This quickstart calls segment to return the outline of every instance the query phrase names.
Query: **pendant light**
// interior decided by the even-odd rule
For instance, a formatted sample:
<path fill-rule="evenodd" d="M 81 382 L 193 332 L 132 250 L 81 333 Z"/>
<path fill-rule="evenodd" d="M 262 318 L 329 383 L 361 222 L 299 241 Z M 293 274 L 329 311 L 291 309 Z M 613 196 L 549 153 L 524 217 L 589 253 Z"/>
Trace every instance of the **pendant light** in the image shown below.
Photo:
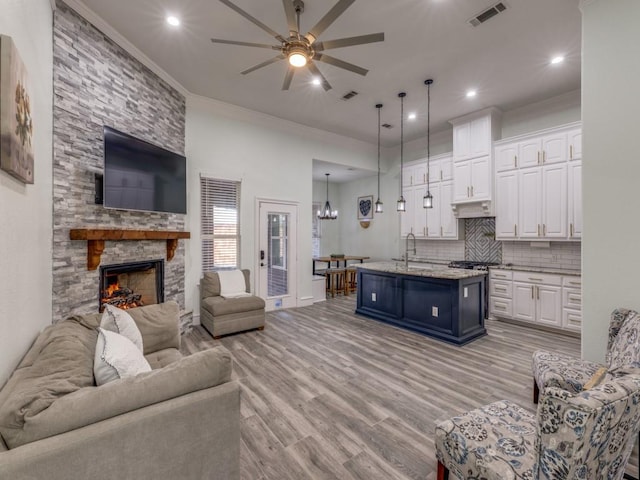
<path fill-rule="evenodd" d="M 338 210 L 332 210 L 329 201 L 329 173 L 325 173 L 326 177 L 326 195 L 327 200 L 322 211 L 318 211 L 317 214 L 318 219 L 325 220 L 332 220 L 337 219 L 338 215 Z"/>
<path fill-rule="evenodd" d="M 378 151 L 377 149 L 378 171 L 378 179 L 377 177 L 378 185 L 378 194 L 377 199 L 375 203 L 375 213 L 383 213 L 383 203 L 380 199 L 380 157 L 381 145 L 380 147 L 381 139 L 381 109 L 383 106 L 383 104 L 375 104 L 378 111 L 378 133 L 377 142 Z"/>
<path fill-rule="evenodd" d="M 429 186 L 430 184 L 430 87 L 433 83 L 433 79 L 428 79 L 424 82 L 427 87 L 428 93 L 427 116 L 427 191 L 423 199 L 423 208 L 433 208 L 433 198 L 430 192 Z"/>
<path fill-rule="evenodd" d="M 400 133 L 401 133 L 400 148 L 400 196 L 397 202 L 397 212 L 406 212 L 406 201 L 403 195 L 402 188 L 403 190 L 403 135 L 404 113 L 404 98 L 407 94 L 404 92 L 402 92 L 397 95 L 401 100 L 401 116 Z"/>

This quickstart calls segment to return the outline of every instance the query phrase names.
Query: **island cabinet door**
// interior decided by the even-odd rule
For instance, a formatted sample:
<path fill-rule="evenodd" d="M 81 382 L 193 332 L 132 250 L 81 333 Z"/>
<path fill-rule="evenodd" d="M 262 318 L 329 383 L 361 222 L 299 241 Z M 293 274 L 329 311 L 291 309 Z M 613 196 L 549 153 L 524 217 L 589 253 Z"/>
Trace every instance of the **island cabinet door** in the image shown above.
<path fill-rule="evenodd" d="M 402 314 L 401 292 L 399 282 L 401 281 L 399 277 L 395 275 L 388 275 L 361 270 L 358 272 L 358 304 L 357 308 L 365 310 L 373 314 L 381 314 L 385 317 L 400 318 Z"/>
<path fill-rule="evenodd" d="M 403 284 L 404 321 L 420 329 L 438 331 L 449 335 L 454 333 L 452 317 L 452 290 L 450 282 L 427 281 L 422 278 L 414 280 L 405 278 Z"/>

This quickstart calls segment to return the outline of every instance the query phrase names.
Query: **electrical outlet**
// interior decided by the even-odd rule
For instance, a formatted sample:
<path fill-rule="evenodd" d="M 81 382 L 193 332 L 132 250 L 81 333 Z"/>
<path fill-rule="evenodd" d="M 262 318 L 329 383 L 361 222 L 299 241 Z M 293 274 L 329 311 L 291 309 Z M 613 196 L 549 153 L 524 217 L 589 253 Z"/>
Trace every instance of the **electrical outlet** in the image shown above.
<path fill-rule="evenodd" d="M 375 292 L 374 293 L 373 292 L 371 296 L 372 298 L 372 302 L 376 302 L 377 300 L 377 296 Z"/>
<path fill-rule="evenodd" d="M 463 290 L 463 298 L 468 298 L 468 287 L 464 287 Z"/>
<path fill-rule="evenodd" d="M 438 317 L 438 310 L 439 310 L 437 306 L 432 306 L 432 317 Z"/>

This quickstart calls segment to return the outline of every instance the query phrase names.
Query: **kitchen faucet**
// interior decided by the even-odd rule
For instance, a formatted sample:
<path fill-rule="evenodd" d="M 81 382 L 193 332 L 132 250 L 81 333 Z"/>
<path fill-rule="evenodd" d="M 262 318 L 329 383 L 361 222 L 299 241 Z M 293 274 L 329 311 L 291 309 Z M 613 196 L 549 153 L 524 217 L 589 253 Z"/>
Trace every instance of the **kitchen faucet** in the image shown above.
<path fill-rule="evenodd" d="M 405 250 L 405 269 L 408 269 L 408 265 L 409 245 L 409 240 L 410 236 L 413 237 L 413 254 L 416 255 L 416 238 L 414 234 L 412 233 L 408 233 L 406 237 Z"/>

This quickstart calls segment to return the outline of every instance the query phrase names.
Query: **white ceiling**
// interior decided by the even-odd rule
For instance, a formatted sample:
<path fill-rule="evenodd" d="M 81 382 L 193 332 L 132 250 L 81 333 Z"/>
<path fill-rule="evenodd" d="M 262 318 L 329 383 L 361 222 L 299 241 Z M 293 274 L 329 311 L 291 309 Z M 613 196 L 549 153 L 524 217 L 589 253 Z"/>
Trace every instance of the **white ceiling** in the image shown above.
<path fill-rule="evenodd" d="M 88 7 L 191 93 L 216 99 L 306 125 L 373 143 L 377 142 L 377 115 L 375 103 L 383 103 L 382 121 L 395 127 L 382 132 L 382 144 L 387 147 L 399 144 L 400 101 L 397 92 L 406 91 L 405 113 L 417 112 L 416 121 L 405 121 L 405 142 L 426 136 L 426 78 L 435 79 L 431 89 L 431 132 L 448 128 L 447 120 L 490 106 L 508 110 L 580 88 L 581 18 L 577 0 L 504 0 L 509 9 L 475 28 L 466 22 L 498 0 L 357 0 L 319 37 L 319 41 L 379 32 L 385 32 L 385 42 L 329 50 L 328 54 L 370 70 L 365 77 L 322 63 L 317 65 L 334 88 L 327 92 L 310 84 L 310 74 L 305 70 L 295 76 L 289 92 L 280 90 L 287 66 L 283 60 L 244 76 L 239 72 L 273 57 L 277 52 L 259 48 L 213 44 L 211 37 L 276 45 L 276 40 L 218 0 L 73 0 Z M 231 0 L 237 5 L 285 37 L 288 31 L 282 0 Z M 300 28 L 305 33 L 335 4 L 337 0 L 306 0 Z M 179 17 L 183 25 L 175 29 L 166 24 L 165 17 L 170 13 Z M 566 61 L 559 65 L 550 65 L 549 60 L 556 55 L 565 55 Z M 348 101 L 340 98 L 352 89 L 360 94 Z M 471 87 L 479 92 L 473 100 L 466 98 L 465 93 Z"/>

